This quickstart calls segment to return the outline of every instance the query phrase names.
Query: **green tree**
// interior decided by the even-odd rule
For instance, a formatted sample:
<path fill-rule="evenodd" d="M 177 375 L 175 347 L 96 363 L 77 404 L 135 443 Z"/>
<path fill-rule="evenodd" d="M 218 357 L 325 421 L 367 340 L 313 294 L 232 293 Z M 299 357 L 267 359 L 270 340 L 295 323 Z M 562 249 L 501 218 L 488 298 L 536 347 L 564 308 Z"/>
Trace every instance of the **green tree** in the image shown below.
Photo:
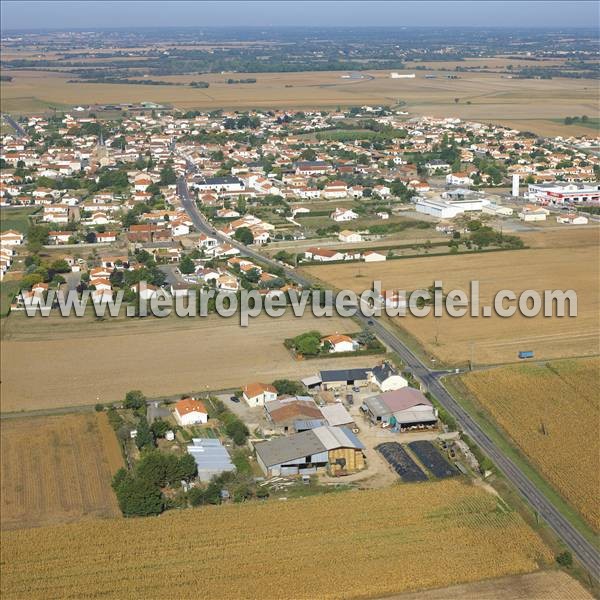
<path fill-rule="evenodd" d="M 166 433 L 169 429 L 169 424 L 161 418 L 154 420 L 150 427 L 153 434 L 156 438 L 165 438 Z"/>
<path fill-rule="evenodd" d="M 276 388 L 278 394 L 285 395 L 296 395 L 300 394 L 304 392 L 304 386 L 300 382 L 287 379 L 282 379 L 274 381 L 272 385 Z"/>
<path fill-rule="evenodd" d="M 145 417 L 141 417 L 138 421 L 137 428 L 137 434 L 135 439 L 136 445 L 140 450 L 146 448 L 153 448 L 155 443 L 154 436 L 151 431 L 147 420 Z"/>
<path fill-rule="evenodd" d="M 164 505 L 162 494 L 159 488 L 146 481 L 132 476 L 122 469 L 113 477 L 113 485 L 121 511 L 125 517 L 158 515 L 163 511 Z"/>
<path fill-rule="evenodd" d="M 127 392 L 123 403 L 124 408 L 136 410 L 144 406 L 146 402 L 146 398 L 144 394 L 139 390 L 132 390 Z"/>
<path fill-rule="evenodd" d="M 180 271 L 184 274 L 192 274 L 195 270 L 195 266 L 193 261 L 190 257 L 186 255 L 181 259 L 179 267 Z"/>
<path fill-rule="evenodd" d="M 234 238 L 238 241 L 246 245 L 252 244 L 254 240 L 254 237 L 251 231 L 248 227 L 240 227 L 235 231 Z"/>
<path fill-rule="evenodd" d="M 317 331 L 310 331 L 294 338 L 294 346 L 297 352 L 304 355 L 318 355 L 321 349 L 321 334 Z"/>
<path fill-rule="evenodd" d="M 568 568 L 572 566 L 573 562 L 573 558 L 571 552 L 565 551 L 556 556 L 556 562 L 561 566 Z"/>

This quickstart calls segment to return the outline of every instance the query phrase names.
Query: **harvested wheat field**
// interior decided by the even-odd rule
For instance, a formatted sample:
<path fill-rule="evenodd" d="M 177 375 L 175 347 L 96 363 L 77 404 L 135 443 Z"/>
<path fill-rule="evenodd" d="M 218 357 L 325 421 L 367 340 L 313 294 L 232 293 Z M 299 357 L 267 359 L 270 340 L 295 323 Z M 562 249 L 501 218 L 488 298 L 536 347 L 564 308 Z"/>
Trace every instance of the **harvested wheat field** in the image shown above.
<path fill-rule="evenodd" d="M 271 381 L 287 377 L 295 379 L 313 374 L 321 368 L 354 367 L 374 364 L 378 357 L 295 361 L 283 345 L 284 339 L 317 328 L 325 333 L 352 332 L 358 327 L 352 321 L 338 317 L 318 319 L 309 314 L 300 319 L 290 315 L 275 319 L 265 315 L 251 321 L 248 328 L 239 327 L 239 318 L 221 318 L 215 315 L 207 318 L 128 319 L 124 318 L 99 322 L 92 319 L 63 318 L 59 316 L 28 318 L 22 314 L 14 314 L 2 321 L 2 411 L 11 411 L 94 404 L 121 400 L 129 389 L 141 389 L 149 397 L 239 387 L 250 381 Z"/>
<path fill-rule="evenodd" d="M 105 83 L 67 82 L 74 79 L 74 74 L 39 70 L 15 70 L 10 72 L 14 80 L 0 84 L 4 111 L 18 113 L 35 113 L 54 106 L 150 101 L 173 105 L 179 108 L 208 110 L 216 108 L 239 109 L 264 108 L 334 108 L 338 106 L 380 105 L 401 99 L 411 114 L 461 118 L 469 120 L 504 122 L 522 129 L 530 129 L 542 135 L 594 135 L 594 129 L 575 126 L 568 127 L 559 122 L 569 115 L 596 114 L 596 88 L 585 80 L 555 77 L 551 80 L 507 79 L 498 73 L 462 73 L 459 79 L 448 79 L 440 72 L 438 79 L 426 79 L 424 73 L 418 73 L 415 79 L 390 79 L 388 70 L 364 71 L 365 79 L 347 81 L 341 78 L 342 72 L 236 73 L 236 77 L 253 77 L 258 81 L 252 85 L 230 85 L 226 83 L 229 74 L 203 74 L 201 79 L 210 83 L 210 87 L 203 89 L 170 85 L 129 85 Z M 172 83 L 187 83 L 198 79 L 198 75 L 162 76 L 161 81 Z"/>
<path fill-rule="evenodd" d="M 543 293 L 545 289 L 576 290 L 578 317 L 549 318 L 539 315 L 530 319 L 517 314 L 506 319 L 498 316 L 453 318 L 445 314 L 441 318 L 408 316 L 392 318 L 393 322 L 408 332 L 432 355 L 449 365 L 465 364 L 472 359 L 475 365 L 517 362 L 519 350 L 534 350 L 536 358 L 549 359 L 595 355 L 599 353 L 598 338 L 600 327 L 600 296 L 597 283 L 600 273 L 600 265 L 597 260 L 599 228 L 593 227 L 574 232 L 570 230 L 531 234 L 525 241 L 531 241 L 536 247 L 515 251 L 482 253 L 394 260 L 366 265 L 362 263 L 313 266 L 304 269 L 308 274 L 337 288 L 359 291 L 370 288 L 374 280 L 382 281 L 382 289 L 400 289 L 409 292 L 430 287 L 436 279 L 442 281 L 444 292 L 459 289 L 469 293 L 471 280 L 480 281 L 480 306 L 492 305 L 495 292 L 506 289 L 518 293 L 530 289 Z"/>
<path fill-rule="evenodd" d="M 3 530 L 36 527 L 79 520 L 92 517 L 117 517 L 120 512 L 110 484 L 112 476 L 124 463 L 116 437 L 104 413 L 90 413 L 50 417 L 22 418 L 2 420 L 0 429 L 1 449 L 1 478 L 0 525 Z"/>
<path fill-rule="evenodd" d="M 516 513 L 499 504 L 497 497 L 459 480 L 424 484 L 396 486 L 381 490 L 344 492 L 282 502 L 269 501 L 177 511 L 155 518 L 79 523 L 33 531 L 8 532 L 3 536 L 1 591 L 3 598 L 101 597 L 106 598 L 142 597 L 213 598 L 225 599 L 260 598 L 363 598 L 455 584 L 510 574 L 527 573 L 552 560 L 552 553 Z"/>
<path fill-rule="evenodd" d="M 600 529 L 600 506 L 597 501 L 600 488 L 600 400 L 597 393 L 600 388 L 600 358 L 586 359 L 559 361 L 540 365 L 536 364 L 513 366 L 469 373 L 461 378 L 466 387 L 488 411 L 541 472 L 558 490 L 596 529 Z"/>
<path fill-rule="evenodd" d="M 592 600 L 593 596 L 576 580 L 572 578 L 563 571 L 541 571 L 538 572 L 454 586 L 448 588 L 403 594 L 387 598 L 387 600 Z"/>

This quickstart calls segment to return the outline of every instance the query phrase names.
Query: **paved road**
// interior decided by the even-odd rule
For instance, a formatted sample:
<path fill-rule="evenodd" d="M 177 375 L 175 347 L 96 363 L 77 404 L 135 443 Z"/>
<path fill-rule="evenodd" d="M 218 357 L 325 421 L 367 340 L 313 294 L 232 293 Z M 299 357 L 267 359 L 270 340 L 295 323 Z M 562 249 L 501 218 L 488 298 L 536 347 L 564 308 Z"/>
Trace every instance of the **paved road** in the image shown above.
<path fill-rule="evenodd" d="M 520 493 L 572 551 L 579 561 L 596 580 L 600 579 L 600 553 L 556 508 L 553 504 L 536 486 L 511 459 L 507 457 L 444 387 L 442 379 L 448 373 L 441 371 L 432 371 L 395 335 L 376 320 L 359 315 L 358 319 L 364 327 L 368 327 L 399 356 L 414 375 L 440 403 L 457 421 L 463 430 L 488 456 Z M 278 262 L 263 256 L 257 251 L 216 232 L 199 211 L 194 200 L 190 195 L 185 180 L 181 177 L 178 183 L 178 190 L 183 206 L 198 230 L 237 247 L 242 254 L 273 266 L 282 267 Z M 283 267 L 288 278 L 306 287 L 310 286 L 311 282 L 291 269 Z"/>
<path fill-rule="evenodd" d="M 18 136 L 22 137 L 26 137 L 26 133 L 20 125 L 11 117 L 7 114 L 4 114 L 3 117 L 6 122 L 14 129 Z"/>

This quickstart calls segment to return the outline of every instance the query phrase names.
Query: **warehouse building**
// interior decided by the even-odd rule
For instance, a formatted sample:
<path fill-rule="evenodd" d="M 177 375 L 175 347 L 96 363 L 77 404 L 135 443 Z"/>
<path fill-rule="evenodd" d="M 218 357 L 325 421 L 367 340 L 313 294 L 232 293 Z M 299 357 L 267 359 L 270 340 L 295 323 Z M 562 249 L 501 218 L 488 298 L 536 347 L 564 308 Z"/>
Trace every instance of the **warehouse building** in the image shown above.
<path fill-rule="evenodd" d="M 364 446 L 350 430 L 344 427 L 321 426 L 285 437 L 275 438 L 271 440 L 255 444 L 257 462 L 267 477 L 290 475 L 309 474 L 326 471 L 336 475 L 351 473 L 365 468 Z"/>
<path fill-rule="evenodd" d="M 319 375 L 321 383 L 322 390 L 331 390 L 343 388 L 349 386 L 367 386 L 371 368 L 355 368 L 353 369 L 345 369 L 321 371 Z"/>
<path fill-rule="evenodd" d="M 427 397 L 417 389 L 409 387 L 382 393 L 365 399 L 361 407 L 363 411 L 373 424 L 380 424 L 393 427 L 405 428 L 426 425 L 435 425 L 437 421 L 437 411 Z"/>

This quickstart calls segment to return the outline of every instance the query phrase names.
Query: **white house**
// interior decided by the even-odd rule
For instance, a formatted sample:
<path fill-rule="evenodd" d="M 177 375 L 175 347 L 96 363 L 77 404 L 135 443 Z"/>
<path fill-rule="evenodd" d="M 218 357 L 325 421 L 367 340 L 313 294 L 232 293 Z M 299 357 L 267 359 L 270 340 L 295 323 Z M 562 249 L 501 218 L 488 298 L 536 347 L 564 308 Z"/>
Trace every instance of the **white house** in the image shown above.
<path fill-rule="evenodd" d="M 338 238 L 341 242 L 352 243 L 362 242 L 362 237 L 360 233 L 354 231 L 348 230 L 343 230 L 338 234 Z"/>
<path fill-rule="evenodd" d="M 381 391 L 384 392 L 403 388 L 408 386 L 408 381 L 398 373 L 398 372 L 389 362 L 383 362 L 383 363 L 374 367 L 369 375 L 369 381 Z"/>
<path fill-rule="evenodd" d="M 332 353 L 351 352 L 357 349 L 357 343 L 352 340 L 352 338 L 346 335 L 339 334 L 335 334 L 322 338 L 321 343 L 329 346 L 329 352 Z"/>
<path fill-rule="evenodd" d="M 469 186 L 473 184 L 473 181 L 466 172 L 458 172 L 456 173 L 451 173 L 446 176 L 446 182 L 448 185 Z"/>
<path fill-rule="evenodd" d="M 20 232 L 11 229 L 3 232 L 0 235 L 0 245 L 5 246 L 14 246 L 22 244 L 24 237 Z"/>
<path fill-rule="evenodd" d="M 175 405 L 174 414 L 175 419 L 181 426 L 185 426 L 197 424 L 205 424 L 208 420 L 208 413 L 203 403 L 192 398 L 186 398 L 181 400 Z"/>
<path fill-rule="evenodd" d="M 271 385 L 258 382 L 253 382 L 243 387 L 243 398 L 247 404 L 251 407 L 264 406 L 265 402 L 277 400 L 277 391 L 275 387 Z"/>
<path fill-rule="evenodd" d="M 350 209 L 336 208 L 334 212 L 330 214 L 330 218 L 337 222 L 342 222 L 357 219 L 359 215 L 357 213 Z"/>
<path fill-rule="evenodd" d="M 315 247 L 312 247 L 305 250 L 304 255 L 308 260 L 323 262 L 327 262 L 344 260 L 346 256 L 345 254 L 337 251 L 328 249 Z"/>

